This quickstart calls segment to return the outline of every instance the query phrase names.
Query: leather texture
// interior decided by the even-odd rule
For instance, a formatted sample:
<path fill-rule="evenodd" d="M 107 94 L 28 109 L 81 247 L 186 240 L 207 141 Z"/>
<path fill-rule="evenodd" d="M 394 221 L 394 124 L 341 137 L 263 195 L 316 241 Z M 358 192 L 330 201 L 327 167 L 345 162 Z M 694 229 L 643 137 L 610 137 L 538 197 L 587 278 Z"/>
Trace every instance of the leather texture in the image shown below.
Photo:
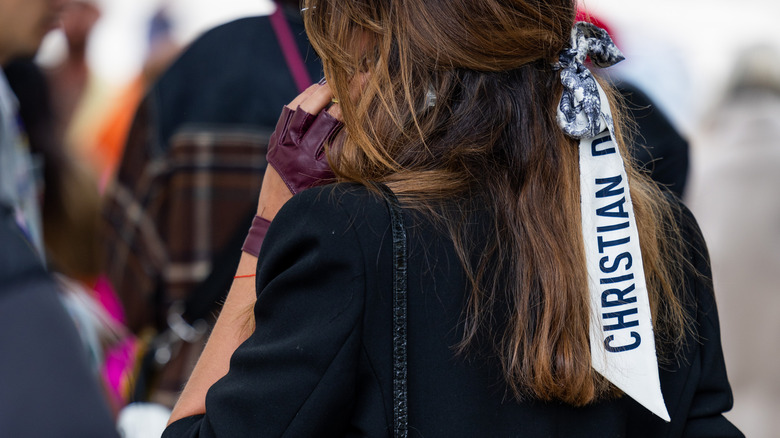
<path fill-rule="evenodd" d="M 295 194 L 305 189 L 331 181 L 334 177 L 324 153 L 324 144 L 332 142 L 340 131 L 343 124 L 325 111 L 314 116 L 299 108 L 293 110 L 285 106 L 270 140 L 267 158 L 268 163 L 276 170 L 292 193 Z"/>
<path fill-rule="evenodd" d="M 259 216 L 254 216 L 250 229 L 241 250 L 258 258 L 261 246 L 270 225 L 270 221 Z"/>

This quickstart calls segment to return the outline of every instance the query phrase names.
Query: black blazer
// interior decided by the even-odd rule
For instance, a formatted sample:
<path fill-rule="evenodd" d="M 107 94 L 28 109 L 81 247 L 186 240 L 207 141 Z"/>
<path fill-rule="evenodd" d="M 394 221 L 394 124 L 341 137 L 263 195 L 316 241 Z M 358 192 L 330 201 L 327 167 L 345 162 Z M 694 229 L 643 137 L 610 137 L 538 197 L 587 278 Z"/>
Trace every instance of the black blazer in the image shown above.
<path fill-rule="evenodd" d="M 233 355 L 229 374 L 211 387 L 206 400 L 207 414 L 182 419 L 171 425 L 163 437 L 281 437 L 387 437 L 392 435 L 392 289 L 391 231 L 385 202 L 361 186 L 342 184 L 307 190 L 293 197 L 273 221 L 260 255 L 257 280 L 256 331 Z M 497 364 L 479 356 L 468 360 L 452 352 L 462 335 L 461 313 L 469 288 L 450 239 L 425 219 L 404 211 L 409 236 L 408 329 L 408 376 L 410 437 L 737 437 L 743 435 L 721 415 L 733 405 L 721 349 L 717 315 L 710 280 L 691 277 L 684 287 L 697 298 L 689 310 L 697 322 L 698 338 L 690 339 L 682 361 L 661 373 L 662 389 L 673 422 L 665 423 L 627 397 L 601 402 L 582 408 L 530 400 L 519 402 L 508 396 Z M 708 274 L 706 251 L 691 217 L 684 224 L 695 266 Z"/>

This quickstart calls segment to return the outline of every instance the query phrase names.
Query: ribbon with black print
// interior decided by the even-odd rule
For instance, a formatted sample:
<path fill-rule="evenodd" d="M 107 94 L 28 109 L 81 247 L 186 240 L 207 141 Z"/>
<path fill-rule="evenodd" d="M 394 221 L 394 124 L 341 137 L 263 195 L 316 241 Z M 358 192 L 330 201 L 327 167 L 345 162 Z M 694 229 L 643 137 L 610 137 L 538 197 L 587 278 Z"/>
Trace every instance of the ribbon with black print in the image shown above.
<path fill-rule="evenodd" d="M 665 421 L 670 421 L 660 385 L 651 311 L 643 266 L 638 232 L 624 163 L 615 139 L 611 111 L 604 91 L 583 63 L 588 55 L 596 65 L 605 67 L 624 59 L 605 31 L 591 24 L 580 22 L 574 27 L 570 46 L 562 53 L 557 68 L 561 69 L 561 78 L 565 90 L 558 109 L 558 123 L 569 136 L 579 139 L 580 180 L 582 227 L 591 302 L 590 341 L 593 368 L 626 394 Z"/>

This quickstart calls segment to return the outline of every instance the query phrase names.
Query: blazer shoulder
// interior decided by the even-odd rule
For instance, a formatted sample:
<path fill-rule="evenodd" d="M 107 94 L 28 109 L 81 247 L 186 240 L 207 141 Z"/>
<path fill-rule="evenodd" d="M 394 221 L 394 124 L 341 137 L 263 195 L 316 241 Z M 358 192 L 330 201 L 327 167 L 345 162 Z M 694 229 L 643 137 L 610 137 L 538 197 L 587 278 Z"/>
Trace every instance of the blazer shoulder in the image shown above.
<path fill-rule="evenodd" d="M 365 226 L 389 224 L 389 214 L 385 200 L 380 194 L 360 184 L 352 183 L 338 183 L 307 189 L 297 194 L 286 203 L 282 210 L 286 210 L 284 215 L 303 216 L 327 222 L 347 220 L 346 225 L 360 229 Z"/>

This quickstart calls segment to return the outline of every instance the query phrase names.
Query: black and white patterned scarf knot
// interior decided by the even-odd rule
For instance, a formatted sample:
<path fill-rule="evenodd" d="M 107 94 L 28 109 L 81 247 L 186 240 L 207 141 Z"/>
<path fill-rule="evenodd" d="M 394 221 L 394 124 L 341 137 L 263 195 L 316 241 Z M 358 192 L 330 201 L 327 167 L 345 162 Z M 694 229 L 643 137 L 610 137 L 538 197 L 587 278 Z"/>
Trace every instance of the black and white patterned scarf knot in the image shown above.
<path fill-rule="evenodd" d="M 608 67 L 621 61 L 625 58 L 605 30 L 586 22 L 577 22 L 572 30 L 570 44 L 560 53 L 558 62 L 553 67 L 561 70 L 560 75 L 564 90 L 557 113 L 557 122 L 566 134 L 577 139 L 592 137 L 605 129 L 612 129 L 612 121 L 609 115 L 601 113 L 601 106 L 599 88 L 595 79 L 584 63 L 588 56 L 597 67 Z"/>

